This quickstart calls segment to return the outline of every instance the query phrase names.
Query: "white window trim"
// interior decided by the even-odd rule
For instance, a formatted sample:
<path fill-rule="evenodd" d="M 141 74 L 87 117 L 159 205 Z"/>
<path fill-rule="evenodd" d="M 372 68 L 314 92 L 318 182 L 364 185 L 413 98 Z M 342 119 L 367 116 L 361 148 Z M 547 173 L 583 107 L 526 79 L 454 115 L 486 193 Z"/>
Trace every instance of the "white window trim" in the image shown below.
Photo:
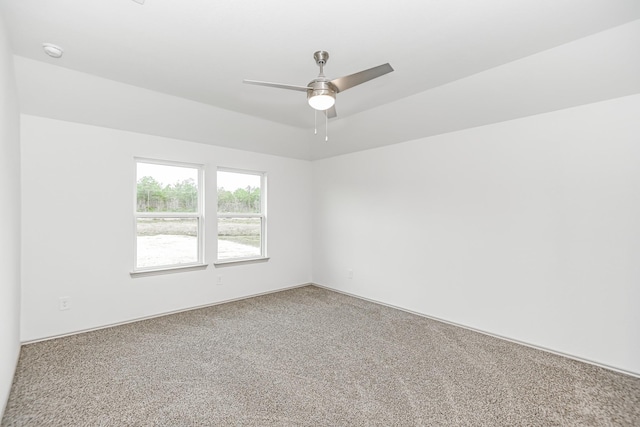
<path fill-rule="evenodd" d="M 213 263 L 215 267 L 229 266 L 229 265 L 268 261 L 270 258 L 267 251 L 267 199 L 268 195 L 267 184 L 267 173 L 263 171 L 248 170 L 224 167 L 218 167 L 216 173 L 216 195 L 217 193 L 217 172 L 228 172 L 260 176 L 260 183 L 261 193 L 260 197 L 261 205 L 261 213 L 237 214 L 219 214 L 216 207 L 216 226 L 219 218 L 261 218 L 261 247 L 260 249 L 261 255 L 257 257 L 244 257 L 225 259 L 218 259 L 218 236 L 216 231 L 216 259 Z"/>
<path fill-rule="evenodd" d="M 131 277 L 138 277 L 179 272 L 206 269 L 207 265 L 204 261 L 205 259 L 205 222 L 204 209 L 205 201 L 204 197 L 205 191 L 204 185 L 205 179 L 204 175 L 205 169 L 205 165 L 139 157 L 134 157 L 133 168 L 134 166 L 134 173 L 133 208 L 133 271 L 130 272 Z M 176 264 L 137 268 L 137 218 L 196 218 L 198 221 L 198 241 L 197 245 L 198 255 L 198 261 L 191 263 Z M 148 212 L 137 212 L 137 163 L 144 163 L 161 165 L 166 166 L 173 166 L 197 169 L 198 173 L 198 212 L 171 213 L 163 212 L 158 213 Z"/>

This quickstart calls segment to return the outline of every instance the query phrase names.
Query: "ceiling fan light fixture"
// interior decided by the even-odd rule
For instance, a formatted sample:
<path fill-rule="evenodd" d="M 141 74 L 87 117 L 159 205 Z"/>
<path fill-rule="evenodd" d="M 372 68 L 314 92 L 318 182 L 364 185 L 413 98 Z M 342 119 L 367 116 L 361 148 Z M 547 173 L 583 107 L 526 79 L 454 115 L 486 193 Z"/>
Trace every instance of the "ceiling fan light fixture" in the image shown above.
<path fill-rule="evenodd" d="M 310 88 L 307 93 L 308 102 L 311 107 L 317 110 L 323 111 L 329 109 L 334 106 L 336 92 L 328 81 L 317 80 L 309 83 Z"/>
<path fill-rule="evenodd" d="M 309 96 L 308 101 L 309 105 L 313 108 L 317 110 L 323 111 L 328 109 L 332 107 L 335 103 L 335 94 L 319 94 L 317 95 L 313 95 Z"/>

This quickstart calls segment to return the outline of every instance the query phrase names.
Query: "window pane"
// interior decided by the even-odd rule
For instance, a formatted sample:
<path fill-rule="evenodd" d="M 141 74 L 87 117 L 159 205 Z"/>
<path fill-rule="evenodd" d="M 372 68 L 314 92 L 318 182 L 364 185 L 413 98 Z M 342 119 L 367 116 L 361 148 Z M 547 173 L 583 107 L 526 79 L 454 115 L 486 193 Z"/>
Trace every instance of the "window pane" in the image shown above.
<path fill-rule="evenodd" d="M 261 218 L 218 218 L 218 259 L 222 260 L 238 258 L 255 258 L 261 256 Z"/>
<path fill-rule="evenodd" d="M 137 201 L 136 206 L 137 212 L 198 212 L 198 169 L 188 167 L 172 166 L 137 162 Z"/>
<path fill-rule="evenodd" d="M 137 268 L 151 267 L 193 263 L 198 262 L 198 220 L 194 218 L 137 218 Z"/>
<path fill-rule="evenodd" d="M 218 213 L 261 213 L 261 176 L 252 174 L 218 171 L 217 176 L 218 204 Z"/>

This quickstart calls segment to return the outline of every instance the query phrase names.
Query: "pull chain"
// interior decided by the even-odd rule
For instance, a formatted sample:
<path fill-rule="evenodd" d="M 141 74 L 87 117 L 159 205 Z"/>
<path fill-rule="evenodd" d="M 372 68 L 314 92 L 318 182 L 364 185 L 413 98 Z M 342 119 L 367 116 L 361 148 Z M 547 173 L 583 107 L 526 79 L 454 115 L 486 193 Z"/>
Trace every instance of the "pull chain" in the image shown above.
<path fill-rule="evenodd" d="M 325 120 L 325 141 L 328 141 L 328 110 L 324 110 Z M 317 130 L 317 114 L 318 110 L 314 110 L 314 135 L 317 135 L 318 131 Z"/>
<path fill-rule="evenodd" d="M 325 141 L 328 141 L 328 110 L 325 110 Z"/>

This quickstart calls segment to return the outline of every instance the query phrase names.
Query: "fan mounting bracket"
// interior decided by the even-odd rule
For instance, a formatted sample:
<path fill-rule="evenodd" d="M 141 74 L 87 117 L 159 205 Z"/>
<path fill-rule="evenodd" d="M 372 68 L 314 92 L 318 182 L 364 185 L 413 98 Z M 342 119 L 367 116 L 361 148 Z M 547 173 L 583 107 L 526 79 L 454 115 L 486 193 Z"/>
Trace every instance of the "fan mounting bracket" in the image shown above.
<path fill-rule="evenodd" d="M 322 66 L 325 65 L 329 58 L 329 53 L 325 51 L 318 51 L 314 53 L 314 58 L 318 66 Z"/>

